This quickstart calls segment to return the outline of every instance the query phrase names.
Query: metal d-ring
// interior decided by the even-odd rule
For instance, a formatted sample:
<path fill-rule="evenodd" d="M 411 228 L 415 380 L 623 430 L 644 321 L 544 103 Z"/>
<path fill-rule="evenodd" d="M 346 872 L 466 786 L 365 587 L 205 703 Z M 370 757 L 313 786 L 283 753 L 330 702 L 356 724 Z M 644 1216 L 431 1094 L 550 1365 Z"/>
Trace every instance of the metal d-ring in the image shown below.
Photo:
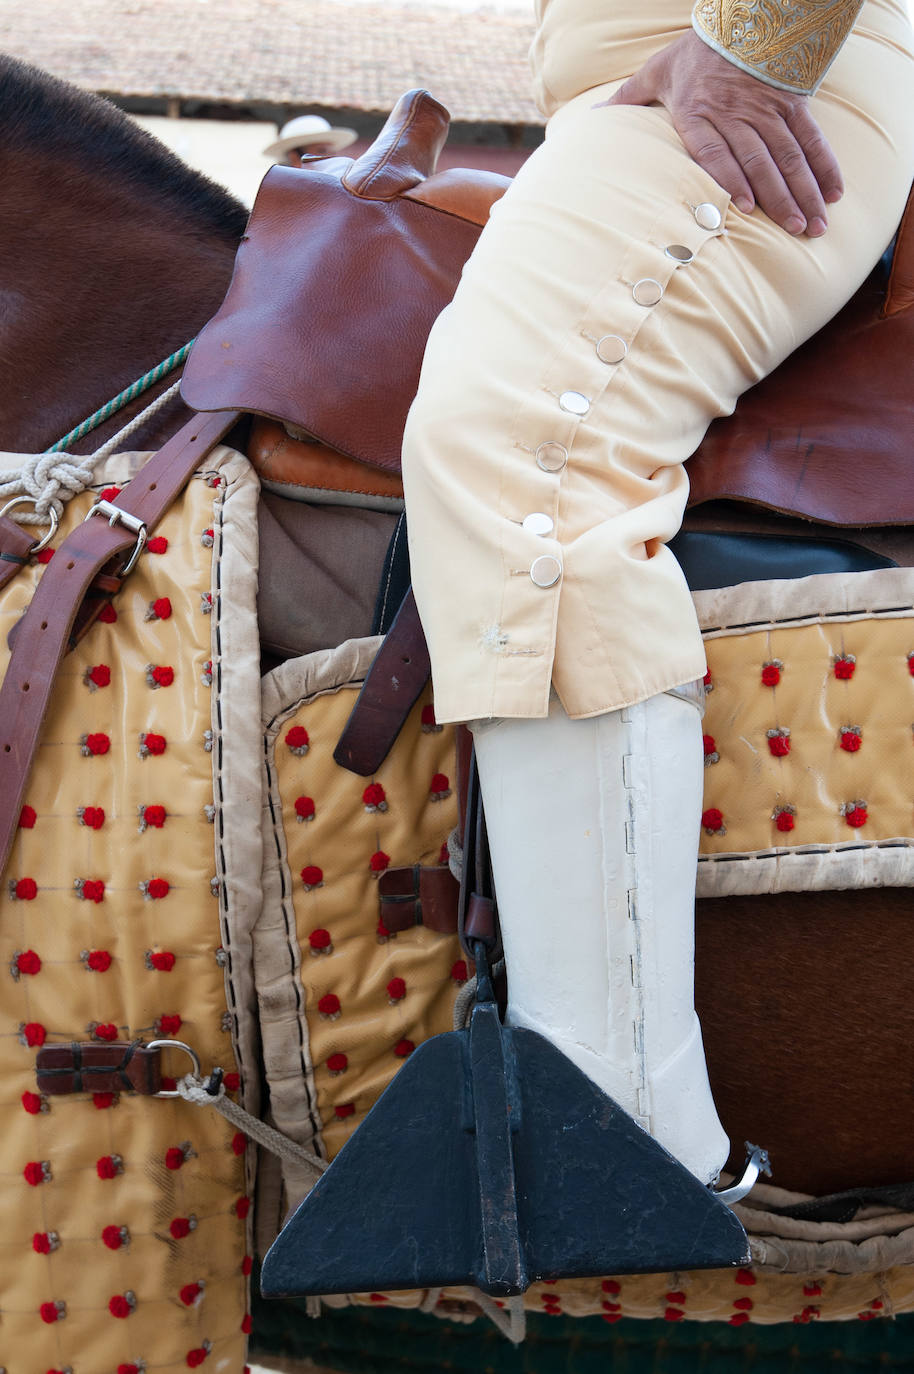
<path fill-rule="evenodd" d="M 29 556 L 33 556 L 43 550 L 56 535 L 59 525 L 59 519 L 54 507 L 49 507 L 48 512 L 50 523 L 49 531 L 34 543 L 29 550 Z M 0 518 L 5 517 L 8 511 L 18 505 L 30 503 L 37 514 L 37 502 L 33 497 L 26 495 L 20 495 L 12 498 L 0 509 Z"/>
<path fill-rule="evenodd" d="M 146 1043 L 146 1050 L 169 1048 L 175 1048 L 185 1051 L 192 1061 L 194 1074 L 198 1079 L 201 1074 L 201 1064 L 198 1056 L 192 1047 L 182 1041 L 169 1039 L 158 1039 Z M 163 1098 L 176 1098 L 182 1095 L 176 1090 L 161 1090 L 152 1096 Z"/>

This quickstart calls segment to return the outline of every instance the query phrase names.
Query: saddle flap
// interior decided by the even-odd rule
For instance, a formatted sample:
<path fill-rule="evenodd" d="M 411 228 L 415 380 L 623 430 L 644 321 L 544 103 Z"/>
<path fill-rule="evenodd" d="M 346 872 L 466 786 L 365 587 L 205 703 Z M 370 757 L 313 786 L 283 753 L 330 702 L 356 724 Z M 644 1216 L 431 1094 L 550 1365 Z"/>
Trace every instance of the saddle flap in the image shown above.
<path fill-rule="evenodd" d="M 442 208 L 432 203 L 434 194 L 420 198 L 399 194 L 432 183 L 421 179 L 434 165 L 446 127 L 446 111 L 422 91 L 402 99 L 378 140 L 357 163 L 345 158 L 320 160 L 304 169 L 273 167 L 264 180 L 236 259 L 232 281 L 223 305 L 197 338 L 184 372 L 181 396 L 195 410 L 243 409 L 289 423 L 341 453 L 390 472 L 399 472 L 402 433 L 418 381 L 427 336 L 437 315 L 450 300 L 479 232 L 479 220 L 500 187 L 483 173 L 484 193 L 471 200 L 465 216 L 459 212 L 460 194 L 452 179 L 445 180 Z M 475 183 L 473 175 L 459 179 L 464 193 Z"/>

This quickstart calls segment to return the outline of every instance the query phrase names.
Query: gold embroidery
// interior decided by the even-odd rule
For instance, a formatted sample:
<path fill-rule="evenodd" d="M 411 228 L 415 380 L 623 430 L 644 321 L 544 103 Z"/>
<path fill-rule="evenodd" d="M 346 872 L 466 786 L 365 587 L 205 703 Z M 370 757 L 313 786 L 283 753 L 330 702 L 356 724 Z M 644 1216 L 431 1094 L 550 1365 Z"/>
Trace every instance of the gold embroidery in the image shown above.
<path fill-rule="evenodd" d="M 724 56 L 768 83 L 784 89 L 809 94 L 814 92 L 848 35 L 862 6 L 863 0 L 696 0 L 693 12 L 693 25 L 698 35 Z"/>

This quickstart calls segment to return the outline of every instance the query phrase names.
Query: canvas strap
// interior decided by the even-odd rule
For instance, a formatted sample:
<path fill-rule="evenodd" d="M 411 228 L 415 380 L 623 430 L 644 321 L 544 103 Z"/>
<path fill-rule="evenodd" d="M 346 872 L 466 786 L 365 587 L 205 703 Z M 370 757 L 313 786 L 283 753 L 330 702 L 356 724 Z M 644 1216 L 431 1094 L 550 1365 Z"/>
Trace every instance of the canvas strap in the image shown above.
<path fill-rule="evenodd" d="M 59 665 L 78 637 L 91 624 L 104 602 L 121 586 L 122 576 L 116 565 L 113 572 L 106 566 L 123 554 L 129 556 L 137 544 L 136 522 L 140 520 L 147 531 L 154 528 L 189 480 L 194 470 L 239 419 L 238 411 L 196 415 L 168 441 L 119 494 L 115 506 L 132 518 L 129 527 L 97 516 L 81 523 L 65 540 L 45 570 L 28 611 L 9 636 L 13 654 L 0 693 L 0 872 L 5 865 L 18 823 L 25 788 Z"/>

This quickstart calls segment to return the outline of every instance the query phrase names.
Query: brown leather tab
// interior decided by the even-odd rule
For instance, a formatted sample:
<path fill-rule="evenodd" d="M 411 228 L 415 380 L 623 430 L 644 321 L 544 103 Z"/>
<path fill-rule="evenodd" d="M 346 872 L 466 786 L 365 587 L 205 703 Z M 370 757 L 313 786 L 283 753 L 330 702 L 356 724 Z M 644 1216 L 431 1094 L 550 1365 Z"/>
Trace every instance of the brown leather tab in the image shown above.
<path fill-rule="evenodd" d="M 393 934 L 421 924 L 441 934 L 455 934 L 457 930 L 457 908 L 459 885 L 447 866 L 426 867 L 415 865 L 409 868 L 389 869 L 381 875 L 378 881 L 380 916 L 385 927 Z"/>
<path fill-rule="evenodd" d="M 353 194 L 368 200 L 390 200 L 434 173 L 438 157 L 447 137 L 449 118 L 448 111 L 425 90 L 414 89 L 400 97 L 376 139 L 361 157 L 352 163 L 343 178 L 344 185 Z"/>
<path fill-rule="evenodd" d="M 464 936 L 467 941 L 480 940 L 487 944 L 493 943 L 495 936 L 495 913 L 494 900 L 474 892 L 469 897 L 464 927 Z"/>
<path fill-rule="evenodd" d="M 914 189 L 912 189 L 897 233 L 891 271 L 882 313 L 884 317 L 896 315 L 914 306 Z"/>
<path fill-rule="evenodd" d="M 23 526 L 4 516 L 0 516 L 0 589 L 7 585 L 28 562 L 30 553 L 36 537 Z"/>
<path fill-rule="evenodd" d="M 140 1041 L 130 1043 L 118 1042 L 100 1043 L 96 1042 L 47 1045 L 39 1050 L 36 1060 L 37 1087 L 44 1095 L 59 1095 L 76 1093 L 132 1091 L 145 1095 L 154 1095 L 161 1090 L 161 1050 L 149 1048 Z"/>
<path fill-rule="evenodd" d="M 405 198 L 428 205 L 437 210 L 483 227 L 487 221 L 492 207 L 502 196 L 510 184 L 510 178 L 496 173 L 476 169 L 452 168 L 441 171 L 403 193 Z"/>
<path fill-rule="evenodd" d="M 392 747 L 407 717 L 429 678 L 431 669 L 427 646 L 412 591 L 407 593 L 374 661 L 333 754 L 334 762 L 362 776 L 368 776 L 377 771 Z"/>
<path fill-rule="evenodd" d="M 24 791 L 57 671 L 70 643 L 72 628 L 94 578 L 114 557 L 133 551 L 137 536 L 128 528 L 97 516 L 82 522 L 67 538 L 45 570 L 25 617 L 16 623 L 12 654 L 0 693 L 0 871 L 4 868 L 18 823 Z M 153 529 L 185 485 L 196 467 L 239 418 L 236 411 L 212 416 L 194 416 L 143 468 L 120 493 L 115 504 Z M 104 602 L 99 597 L 90 612 L 89 621 Z"/>

